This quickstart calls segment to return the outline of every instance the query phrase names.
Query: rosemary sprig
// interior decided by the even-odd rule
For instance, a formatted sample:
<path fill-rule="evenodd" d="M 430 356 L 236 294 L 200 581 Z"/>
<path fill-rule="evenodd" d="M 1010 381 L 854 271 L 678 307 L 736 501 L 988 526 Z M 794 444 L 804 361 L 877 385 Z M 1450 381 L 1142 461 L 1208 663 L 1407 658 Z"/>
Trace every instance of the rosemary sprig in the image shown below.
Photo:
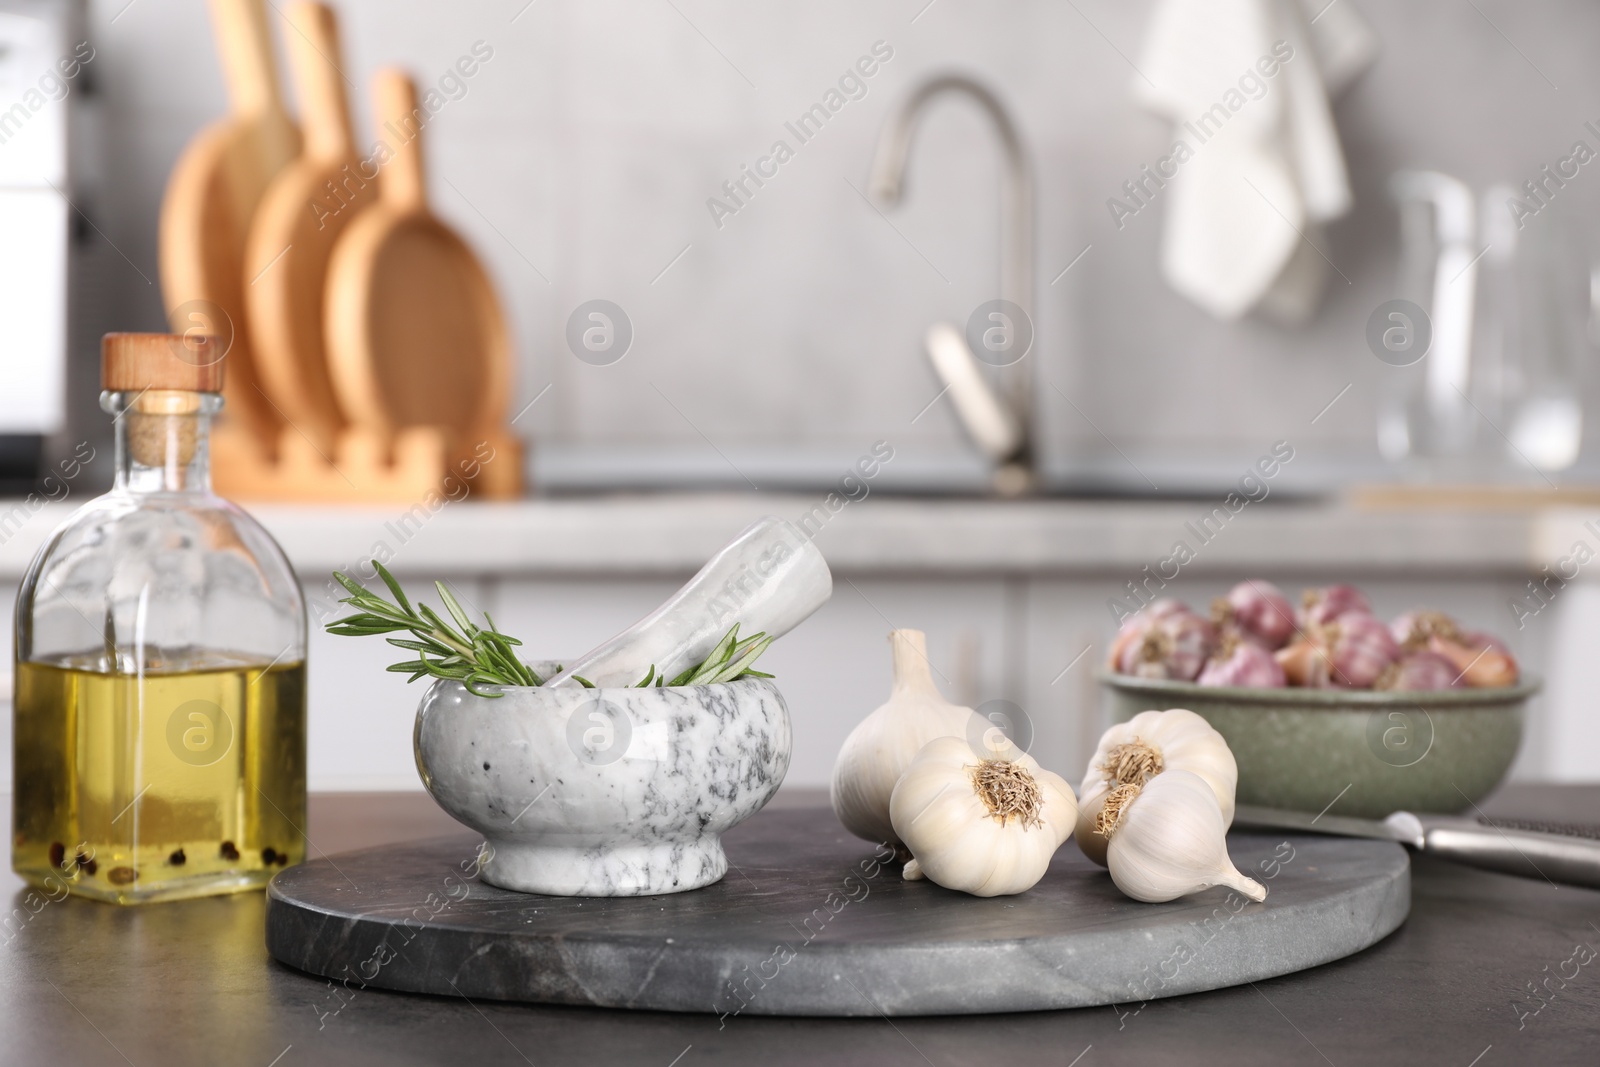
<path fill-rule="evenodd" d="M 371 565 L 396 600 L 393 604 L 367 589 L 362 583 L 336 570 L 333 576 L 351 595 L 339 601 L 358 609 L 356 613 L 327 625 L 328 633 L 344 636 L 368 636 L 408 632 L 415 638 L 386 637 L 389 644 L 418 653 L 417 658 L 388 666 L 388 672 L 409 673 L 408 683 L 424 676 L 461 680 L 469 691 L 481 697 L 497 697 L 503 694 L 479 686 L 542 686 L 546 682 L 511 650 L 522 642 L 499 631 L 486 611 L 487 630 L 475 624 L 442 581 L 434 585 L 457 630 L 424 603 L 413 608 L 396 579 L 375 559 Z M 773 677 L 752 667 L 774 640 L 762 632 L 740 641 L 735 623 L 703 662 L 687 669 L 669 681 L 653 664 L 637 687 L 707 685 L 748 677 Z M 573 679 L 586 688 L 596 688 L 590 680 L 575 675 Z"/>
<path fill-rule="evenodd" d="M 669 682 L 661 683 L 670 686 L 705 685 L 728 681 L 744 676 L 764 677 L 769 678 L 773 675 L 751 669 L 753 664 L 775 639 L 762 632 L 742 641 L 738 640 L 738 624 L 734 625 L 701 664 L 687 669 Z"/>
<path fill-rule="evenodd" d="M 392 603 L 366 589 L 363 584 L 338 571 L 333 577 L 352 595 L 339 601 L 357 609 L 357 613 L 327 625 L 328 633 L 344 636 L 367 636 L 409 631 L 416 638 L 386 637 L 389 644 L 418 653 L 417 658 L 388 666 L 387 671 L 410 674 L 409 681 L 428 676 L 459 680 L 475 695 L 492 698 L 501 694 L 480 688 L 487 685 L 540 686 L 545 681 L 511 651 L 522 642 L 498 631 L 491 617 L 486 613 L 487 630 L 476 625 L 442 582 L 434 583 L 446 610 L 460 629 L 453 628 L 425 603 L 413 608 L 397 581 L 376 559 L 372 565 L 397 602 Z"/>

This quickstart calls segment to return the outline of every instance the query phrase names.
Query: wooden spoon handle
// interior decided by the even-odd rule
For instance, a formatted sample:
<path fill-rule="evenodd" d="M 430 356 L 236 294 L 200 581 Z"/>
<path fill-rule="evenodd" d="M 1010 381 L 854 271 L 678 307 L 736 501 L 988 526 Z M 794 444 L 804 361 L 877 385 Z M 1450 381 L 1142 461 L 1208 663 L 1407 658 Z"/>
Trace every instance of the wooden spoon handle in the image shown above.
<path fill-rule="evenodd" d="M 403 70 L 387 68 L 374 75 L 374 95 L 380 137 L 394 153 L 384 166 L 380 186 L 380 198 L 385 204 L 402 213 L 425 213 L 427 209 L 421 131 L 429 115 L 419 107 L 414 82 Z"/>
<path fill-rule="evenodd" d="M 256 115 L 265 112 L 282 110 L 277 74 L 262 0 L 212 0 L 210 4 L 221 62 L 234 111 L 242 115 Z"/>
<path fill-rule="evenodd" d="M 288 36 L 291 65 L 300 105 L 306 155 L 317 160 L 339 161 L 355 154 L 354 136 L 349 114 L 339 32 L 335 13 L 325 4 L 301 0 L 288 7 L 287 18 L 295 32 Z"/>

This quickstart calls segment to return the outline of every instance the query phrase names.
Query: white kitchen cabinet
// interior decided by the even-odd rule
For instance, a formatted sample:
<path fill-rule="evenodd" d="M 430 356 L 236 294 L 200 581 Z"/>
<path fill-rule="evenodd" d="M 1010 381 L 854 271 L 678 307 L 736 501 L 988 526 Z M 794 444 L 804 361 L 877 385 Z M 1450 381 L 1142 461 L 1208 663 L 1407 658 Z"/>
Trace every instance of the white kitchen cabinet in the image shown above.
<path fill-rule="evenodd" d="M 843 737 L 889 693 L 890 667 L 885 635 L 894 626 L 926 630 L 936 679 L 951 698 L 977 707 L 992 699 L 1015 702 L 1033 730 L 1032 753 L 1075 783 L 1104 723 L 1097 675 L 1115 624 L 1105 602 L 1163 553 L 1194 507 L 1159 503 L 941 501 L 873 496 L 836 516 L 817 539 L 835 574 L 835 596 L 817 615 L 773 647 L 762 663 L 778 676 L 796 723 L 790 785 L 823 785 Z M 667 494 L 448 505 L 402 542 L 391 528 L 405 508 L 260 507 L 252 509 L 282 543 L 306 585 L 314 608 L 310 652 L 310 774 L 313 789 L 420 788 L 411 754 L 411 723 L 424 686 L 382 669 L 400 656 L 380 639 L 331 638 L 319 626 L 332 616 L 322 585 L 329 571 L 366 559 L 378 539 L 399 545 L 393 568 L 409 589 L 433 602 L 432 579 L 448 579 L 464 599 L 525 641 L 530 659 L 578 655 L 655 607 L 736 531 L 760 514 L 800 515 L 815 501 L 805 496 Z M 1304 587 L 1345 579 L 1363 586 L 1385 617 L 1424 604 L 1505 636 L 1528 670 L 1547 678 L 1547 692 L 1531 704 L 1526 737 L 1513 777 L 1575 781 L 1600 779 L 1600 723 L 1591 694 L 1600 686 L 1600 588 L 1587 569 L 1519 632 L 1507 601 L 1523 593 L 1528 578 L 1569 551 L 1576 537 L 1600 538 L 1580 524 L 1588 514 L 1456 515 L 1439 512 L 1365 514 L 1338 507 L 1282 504 L 1252 509 L 1163 590 L 1201 608 L 1243 576 L 1265 576 L 1296 598 Z M 51 504 L 0 546 L 0 596 L 11 596 L 33 553 L 73 507 Z M 0 789 L 9 788 L 11 766 L 0 760 Z"/>
<path fill-rule="evenodd" d="M 1096 676 L 1105 659 L 1112 621 L 1104 604 L 1106 582 L 1083 578 L 1071 579 L 1043 578 L 1028 582 L 1024 628 L 1026 660 L 1024 697 L 1019 698 L 1034 721 L 1035 739 L 1031 752 L 1042 765 L 1060 774 L 1077 789 L 1087 758 L 1093 751 L 1104 725 Z"/>

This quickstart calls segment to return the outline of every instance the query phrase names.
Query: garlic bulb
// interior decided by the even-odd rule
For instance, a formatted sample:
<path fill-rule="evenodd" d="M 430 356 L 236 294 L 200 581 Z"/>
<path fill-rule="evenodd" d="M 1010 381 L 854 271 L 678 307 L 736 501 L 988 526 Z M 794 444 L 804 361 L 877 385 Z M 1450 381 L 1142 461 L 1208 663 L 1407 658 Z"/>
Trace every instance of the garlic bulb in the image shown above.
<path fill-rule="evenodd" d="M 1229 633 L 1195 681 L 1202 686 L 1219 687 L 1279 688 L 1287 684 L 1284 670 L 1269 650 L 1235 633 Z"/>
<path fill-rule="evenodd" d="M 1426 648 L 1431 637 L 1437 635 L 1453 639 L 1459 636 L 1459 628 L 1455 621 L 1443 612 L 1421 609 L 1399 615 L 1390 625 L 1392 637 L 1409 651 Z"/>
<path fill-rule="evenodd" d="M 925 744 L 938 737 L 981 736 L 981 727 L 973 729 L 974 720 L 985 726 L 971 709 L 949 703 L 937 689 L 930 673 L 924 632 L 914 630 L 897 630 L 890 632 L 894 681 L 889 700 L 856 726 L 846 740 L 835 763 L 830 790 L 832 806 L 838 818 L 851 833 L 875 843 L 902 844 L 890 821 L 890 799 L 896 783 Z"/>
<path fill-rule="evenodd" d="M 1372 615 L 1350 609 L 1334 620 L 1312 628 L 1309 638 L 1279 651 L 1276 656 L 1291 684 L 1314 688 L 1371 688 L 1385 670 L 1400 658 L 1401 649 L 1386 624 Z"/>
<path fill-rule="evenodd" d="M 1226 850 L 1227 822 L 1210 785 L 1198 775 L 1184 770 L 1166 770 L 1146 782 L 1123 785 L 1113 792 L 1097 818 L 1096 833 L 1107 840 L 1107 864 L 1114 883 L 1125 895 L 1144 902 L 1165 902 L 1218 885 L 1228 886 L 1256 902 L 1266 898 L 1267 888 L 1237 871 Z"/>
<path fill-rule="evenodd" d="M 1294 610 L 1287 597 L 1272 583 L 1259 579 L 1250 579 L 1239 583 L 1224 597 L 1213 602 L 1213 619 L 1224 633 L 1235 631 L 1270 652 L 1282 647 L 1293 637 L 1296 627 Z"/>
<path fill-rule="evenodd" d="M 1349 612 L 1371 613 L 1371 606 L 1365 595 L 1353 586 L 1342 584 L 1336 584 L 1324 588 L 1304 590 L 1303 603 L 1298 620 L 1301 627 L 1306 629 L 1330 622 Z"/>
<path fill-rule="evenodd" d="M 1072 834 L 1077 817 L 1077 803 L 1068 783 L 1013 747 L 1006 758 L 980 759 L 965 739 L 944 736 L 926 744 L 893 789 L 890 808 L 894 830 L 913 855 L 903 874 L 908 881 L 926 877 L 942 887 L 984 897 L 1025 892 L 1042 878 L 1056 849 Z"/>
<path fill-rule="evenodd" d="M 1168 597 L 1154 599 L 1141 613 L 1152 619 L 1159 619 L 1178 614 L 1189 614 L 1193 613 L 1187 604 L 1176 598 Z"/>
<path fill-rule="evenodd" d="M 1141 614 L 1135 637 L 1122 643 L 1112 667 L 1120 673 L 1149 678 L 1191 681 L 1197 676 L 1216 644 L 1216 627 L 1210 622 L 1184 609 L 1153 618 Z"/>
<path fill-rule="evenodd" d="M 1193 614 L 1187 604 L 1175 598 L 1158 598 L 1122 623 L 1110 646 L 1107 664 L 1110 669 L 1117 670 L 1127 648 L 1142 641 L 1146 633 L 1154 623 L 1169 616 Z"/>
<path fill-rule="evenodd" d="M 1416 651 L 1405 652 L 1399 660 L 1385 669 L 1374 684 L 1376 690 L 1432 691 L 1463 687 L 1465 683 L 1460 680 L 1461 673 L 1454 664 L 1444 656 L 1427 649 L 1420 649 Z"/>
<path fill-rule="evenodd" d="M 1238 773 L 1236 761 L 1222 736 L 1200 716 L 1186 709 L 1141 712 L 1126 723 L 1114 725 L 1104 733 L 1079 790 L 1079 815 L 1075 836 L 1080 849 L 1094 862 L 1106 865 L 1106 837 L 1095 832 L 1095 824 L 1108 795 L 1119 786 L 1143 783 L 1168 770 L 1183 770 L 1197 775 L 1211 786 L 1222 815 L 1224 829 L 1232 822 Z"/>

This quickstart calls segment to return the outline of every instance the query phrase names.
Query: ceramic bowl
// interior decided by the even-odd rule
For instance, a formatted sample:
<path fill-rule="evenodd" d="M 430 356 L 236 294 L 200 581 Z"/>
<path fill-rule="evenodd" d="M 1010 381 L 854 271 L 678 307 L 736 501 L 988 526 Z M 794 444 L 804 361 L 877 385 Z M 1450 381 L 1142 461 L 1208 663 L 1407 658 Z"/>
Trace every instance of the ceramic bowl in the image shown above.
<path fill-rule="evenodd" d="M 491 851 L 481 877 L 504 889 L 563 896 L 632 896 L 685 891 L 715 883 L 728 867 L 719 836 L 763 807 L 777 790 L 790 764 L 792 731 L 785 701 L 770 679 L 749 678 L 721 684 L 672 688 L 505 688 L 497 698 L 475 696 L 458 682 L 438 680 L 421 700 L 413 739 L 418 768 L 428 792 L 454 818 L 484 835 Z"/>
<path fill-rule="evenodd" d="M 1539 680 L 1526 677 L 1517 687 L 1416 692 L 1216 687 L 1103 672 L 1101 679 L 1110 695 L 1112 721 L 1122 722 L 1147 709 L 1188 708 L 1204 718 L 1225 737 L 1239 768 L 1238 803 L 1314 812 L 1324 811 L 1338 797 L 1335 813 L 1381 818 L 1396 810 L 1453 814 L 1468 808 L 1496 788 L 1510 767 L 1521 741 L 1525 704 L 1540 688 Z"/>

